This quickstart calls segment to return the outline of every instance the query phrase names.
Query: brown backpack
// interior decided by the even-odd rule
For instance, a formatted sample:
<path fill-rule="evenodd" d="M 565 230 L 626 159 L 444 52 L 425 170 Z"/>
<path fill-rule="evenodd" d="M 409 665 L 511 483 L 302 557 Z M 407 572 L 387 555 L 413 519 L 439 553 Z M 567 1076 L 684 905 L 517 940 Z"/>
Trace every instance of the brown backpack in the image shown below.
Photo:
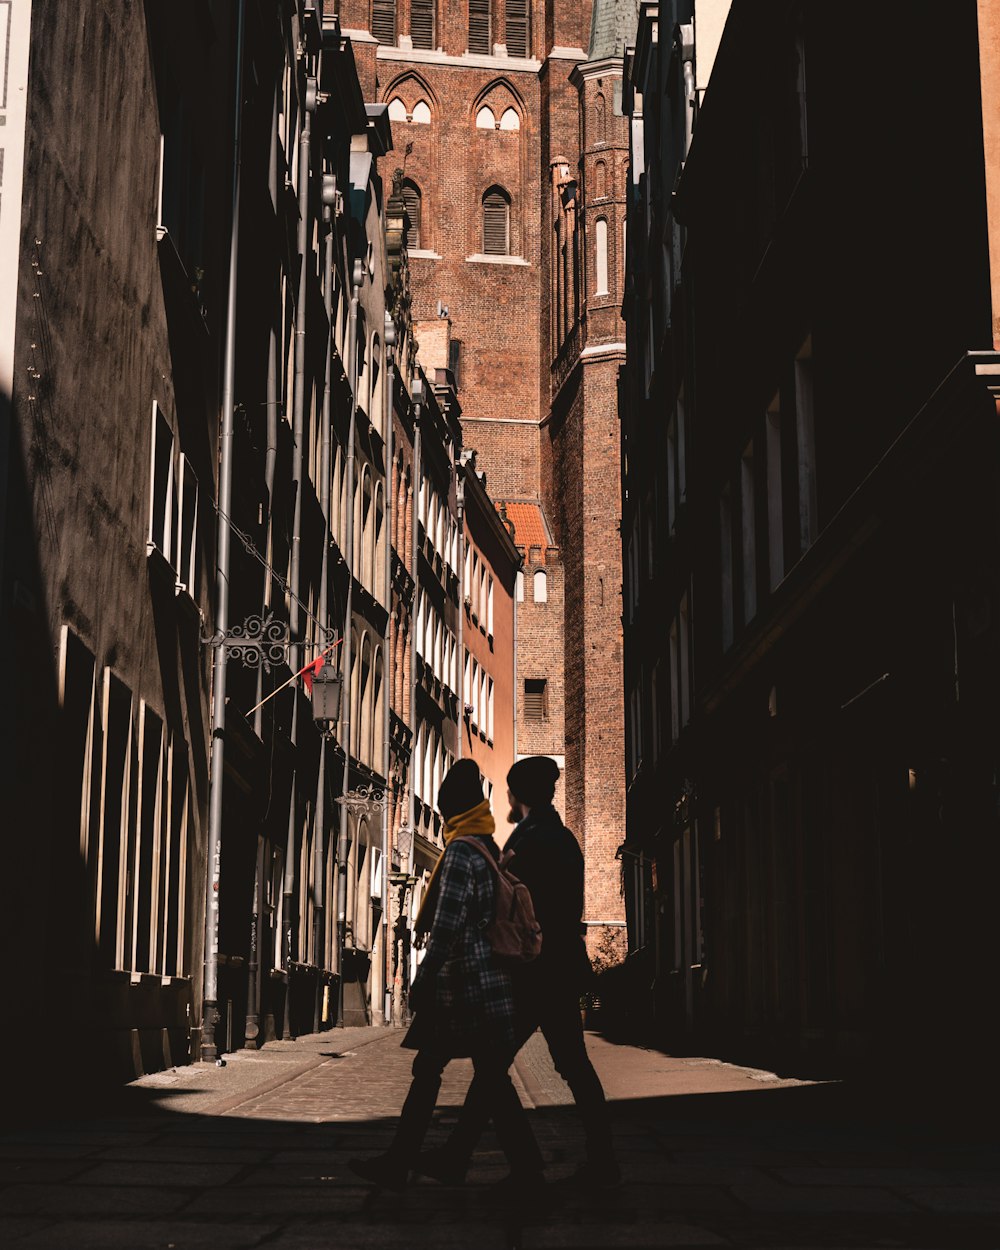
<path fill-rule="evenodd" d="M 493 867 L 496 881 L 496 898 L 493 918 L 485 927 L 494 955 L 504 963 L 525 963 L 534 960 L 541 953 L 542 933 L 536 918 L 529 889 L 507 867 L 508 855 L 501 855 L 499 863 L 480 839 L 471 836 L 455 839 L 476 846 Z"/>

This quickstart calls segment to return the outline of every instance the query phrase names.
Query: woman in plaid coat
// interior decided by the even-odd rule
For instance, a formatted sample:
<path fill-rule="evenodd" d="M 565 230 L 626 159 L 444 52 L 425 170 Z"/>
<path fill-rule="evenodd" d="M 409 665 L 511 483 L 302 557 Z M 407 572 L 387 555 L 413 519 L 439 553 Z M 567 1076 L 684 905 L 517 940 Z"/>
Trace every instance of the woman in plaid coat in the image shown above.
<path fill-rule="evenodd" d="M 459 839 L 476 837 L 491 856 L 498 860 L 500 852 L 493 838 L 494 822 L 483 794 L 477 765 L 468 759 L 457 762 L 442 781 L 437 806 L 445 820 L 446 849 L 433 872 L 416 923 L 417 936 L 425 936 L 425 953 L 410 990 L 409 1003 L 416 1016 L 401 1045 L 416 1050 L 412 1081 L 391 1148 L 384 1155 L 349 1163 L 356 1174 L 385 1187 L 402 1190 L 416 1161 L 434 1110 L 444 1068 L 452 1057 L 471 1056 L 477 1077 L 487 1086 L 495 1129 L 511 1168 L 510 1186 L 518 1191 L 532 1192 L 543 1184 L 542 1159 L 524 1110 L 506 1074 L 515 1054 L 514 1008 L 510 974 L 495 959 L 485 932 L 495 909 L 496 874 L 479 847 Z"/>

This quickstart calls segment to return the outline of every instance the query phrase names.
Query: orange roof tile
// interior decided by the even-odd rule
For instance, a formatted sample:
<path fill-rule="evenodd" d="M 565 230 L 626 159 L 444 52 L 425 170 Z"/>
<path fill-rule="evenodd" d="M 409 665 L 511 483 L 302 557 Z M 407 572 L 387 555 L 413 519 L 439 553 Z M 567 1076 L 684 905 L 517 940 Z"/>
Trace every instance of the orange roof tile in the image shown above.
<path fill-rule="evenodd" d="M 541 548 L 543 555 L 550 543 L 540 507 L 536 503 L 505 501 L 496 502 L 498 511 L 504 510 L 508 519 L 513 523 L 515 532 L 515 543 L 526 550 L 532 547 Z"/>

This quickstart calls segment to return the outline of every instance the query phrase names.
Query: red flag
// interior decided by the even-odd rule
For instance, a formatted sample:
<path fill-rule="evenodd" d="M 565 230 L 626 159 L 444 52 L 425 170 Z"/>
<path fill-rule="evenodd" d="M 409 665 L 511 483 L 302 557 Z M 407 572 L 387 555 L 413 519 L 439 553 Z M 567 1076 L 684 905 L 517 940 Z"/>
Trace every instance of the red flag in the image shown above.
<path fill-rule="evenodd" d="M 323 654 L 320 654 L 316 659 L 299 671 L 307 692 L 311 694 L 313 679 L 313 675 L 317 673 L 323 667 L 325 662 Z"/>

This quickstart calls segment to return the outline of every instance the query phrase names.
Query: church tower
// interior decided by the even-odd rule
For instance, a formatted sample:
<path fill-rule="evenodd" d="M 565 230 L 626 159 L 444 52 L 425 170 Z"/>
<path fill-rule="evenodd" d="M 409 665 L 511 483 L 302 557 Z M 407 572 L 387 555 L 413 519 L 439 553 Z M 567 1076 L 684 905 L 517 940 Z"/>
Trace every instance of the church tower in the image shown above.
<path fill-rule="evenodd" d="M 386 174 L 398 168 L 409 220 L 408 249 L 416 338 L 452 369 L 459 388 L 464 442 L 524 556 L 517 606 L 516 751 L 553 755 L 564 769 L 555 803 L 583 845 L 587 865 L 586 918 L 592 951 L 606 934 L 620 939 L 623 917 L 616 850 L 624 838 L 624 795 L 619 452 L 617 380 L 625 349 L 621 318 L 626 129 L 621 113 L 622 44 L 635 28 L 636 0 L 541 0 L 339 0 L 341 26 L 352 41 L 366 97 L 387 104 L 395 147 L 386 159 Z"/>

